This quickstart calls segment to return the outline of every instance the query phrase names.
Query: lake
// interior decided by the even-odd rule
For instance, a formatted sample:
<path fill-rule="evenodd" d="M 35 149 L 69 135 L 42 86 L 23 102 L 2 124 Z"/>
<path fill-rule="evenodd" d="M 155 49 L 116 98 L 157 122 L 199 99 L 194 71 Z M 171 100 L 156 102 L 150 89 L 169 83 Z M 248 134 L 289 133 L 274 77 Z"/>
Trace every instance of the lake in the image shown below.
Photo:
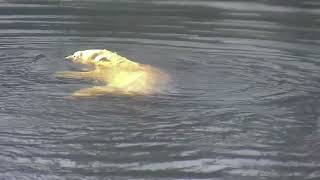
<path fill-rule="evenodd" d="M 320 2 L 316 0 L 277 0 L 236 1 L 182 0 L 178 1 L 160 0 L 53 0 L 1 0 L 0 8 L 0 180 L 32 180 L 36 179 L 57 180 L 144 179 L 202 179 L 225 180 L 320 180 L 320 9 Z M 58 78 L 53 75 L 58 71 L 77 70 L 84 68 L 67 61 L 63 58 L 78 50 L 105 48 L 114 51 L 130 59 L 159 68 L 168 73 L 171 78 L 170 86 L 162 93 L 145 96 L 107 95 L 94 98 L 70 99 L 66 97 L 76 90 L 95 85 L 95 81 Z"/>

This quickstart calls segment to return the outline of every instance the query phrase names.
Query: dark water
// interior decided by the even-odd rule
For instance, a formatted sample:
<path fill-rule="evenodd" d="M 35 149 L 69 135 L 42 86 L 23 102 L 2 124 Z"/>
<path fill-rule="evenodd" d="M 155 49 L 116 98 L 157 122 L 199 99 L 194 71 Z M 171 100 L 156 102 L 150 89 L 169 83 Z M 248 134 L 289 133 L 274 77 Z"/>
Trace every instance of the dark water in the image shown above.
<path fill-rule="evenodd" d="M 53 180 L 86 179 L 90 180 L 107 179 L 168 179 L 267 180 L 316 180 L 320 178 L 320 4 L 318 0 L 288 1 L 269 0 L 251 1 L 211 1 L 123 0 L 119 1 L 105 0 L 83 0 L 21 1 L 9 0 L 0 2 L 0 180 L 14 179 L 25 180 L 38 179 Z M 95 82 L 54 78 L 55 71 L 79 69 L 74 65 L 65 61 L 63 57 L 77 50 L 107 48 L 142 63 L 146 63 L 167 71 L 173 79 L 171 87 L 166 93 L 147 97 L 142 96 L 130 97 L 109 95 L 93 99 L 72 100 L 63 98 L 79 88 L 90 86 Z"/>

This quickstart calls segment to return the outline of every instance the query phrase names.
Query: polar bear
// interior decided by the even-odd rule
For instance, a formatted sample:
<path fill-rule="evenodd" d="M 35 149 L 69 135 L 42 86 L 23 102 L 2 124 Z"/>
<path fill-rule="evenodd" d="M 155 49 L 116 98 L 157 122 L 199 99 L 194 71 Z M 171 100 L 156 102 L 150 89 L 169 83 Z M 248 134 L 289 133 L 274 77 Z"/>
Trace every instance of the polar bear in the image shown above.
<path fill-rule="evenodd" d="M 55 76 L 60 77 L 82 79 L 88 79 L 97 80 L 105 84 L 104 85 L 81 89 L 72 94 L 73 97 L 90 97 L 102 95 L 109 93 L 124 94 L 132 95 L 137 94 L 153 94 L 157 92 L 161 92 L 168 82 L 169 78 L 168 74 L 148 65 L 137 63 L 108 50 L 93 49 L 93 50 L 78 51 L 71 55 L 66 57 L 66 59 L 73 61 L 71 62 L 92 66 L 94 70 L 86 71 L 65 71 L 57 72 Z"/>

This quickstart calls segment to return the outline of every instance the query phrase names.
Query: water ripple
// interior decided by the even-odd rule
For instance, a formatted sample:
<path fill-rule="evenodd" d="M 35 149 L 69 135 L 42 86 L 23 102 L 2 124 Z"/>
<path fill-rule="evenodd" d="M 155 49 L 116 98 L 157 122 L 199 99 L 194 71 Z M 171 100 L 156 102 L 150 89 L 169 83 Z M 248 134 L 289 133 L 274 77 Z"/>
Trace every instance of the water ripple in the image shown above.
<path fill-rule="evenodd" d="M 319 61 L 319 20 L 320 4 L 313 0 L 301 1 L 222 1 L 169 1 L 111 0 L 77 1 L 61 0 L 46 2 L 38 1 L 12 0 L 0 2 L 0 173 L 0 179 L 131 179 L 246 179 L 319 179 L 320 122 L 319 97 L 320 66 Z M 79 49 L 108 48 L 138 62 L 153 65 L 169 73 L 172 78 L 172 83 L 166 92 L 152 96 L 125 97 L 109 95 L 93 99 L 72 100 L 64 98 L 76 89 L 89 86 L 98 82 L 54 78 L 54 72 L 64 70 L 77 70 L 83 68 L 63 60 L 64 56 Z"/>

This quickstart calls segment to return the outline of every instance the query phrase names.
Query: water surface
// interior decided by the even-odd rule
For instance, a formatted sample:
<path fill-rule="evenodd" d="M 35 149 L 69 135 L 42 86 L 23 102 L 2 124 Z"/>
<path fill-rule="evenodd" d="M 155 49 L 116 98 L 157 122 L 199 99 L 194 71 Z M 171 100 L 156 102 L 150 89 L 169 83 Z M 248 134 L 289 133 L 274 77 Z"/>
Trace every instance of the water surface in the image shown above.
<path fill-rule="evenodd" d="M 258 1 L 213 1 L 123 0 L 119 1 L 105 0 L 83 1 L 59 0 L 51 1 L 9 0 L 0 2 L 0 179 L 91 179 L 185 179 L 248 180 L 270 179 L 279 180 L 320 179 L 320 60 L 320 4 L 317 0 L 289 1 L 262 0 Z M 77 89 L 95 84 L 91 81 L 54 78 L 54 72 L 64 70 L 76 70 L 80 68 L 62 58 L 77 50 L 107 48 L 138 62 L 152 65 L 169 73 L 173 83 L 165 93 L 152 96 L 140 96 L 132 97 L 108 95 L 92 99 L 71 100 L 64 98 Z"/>

